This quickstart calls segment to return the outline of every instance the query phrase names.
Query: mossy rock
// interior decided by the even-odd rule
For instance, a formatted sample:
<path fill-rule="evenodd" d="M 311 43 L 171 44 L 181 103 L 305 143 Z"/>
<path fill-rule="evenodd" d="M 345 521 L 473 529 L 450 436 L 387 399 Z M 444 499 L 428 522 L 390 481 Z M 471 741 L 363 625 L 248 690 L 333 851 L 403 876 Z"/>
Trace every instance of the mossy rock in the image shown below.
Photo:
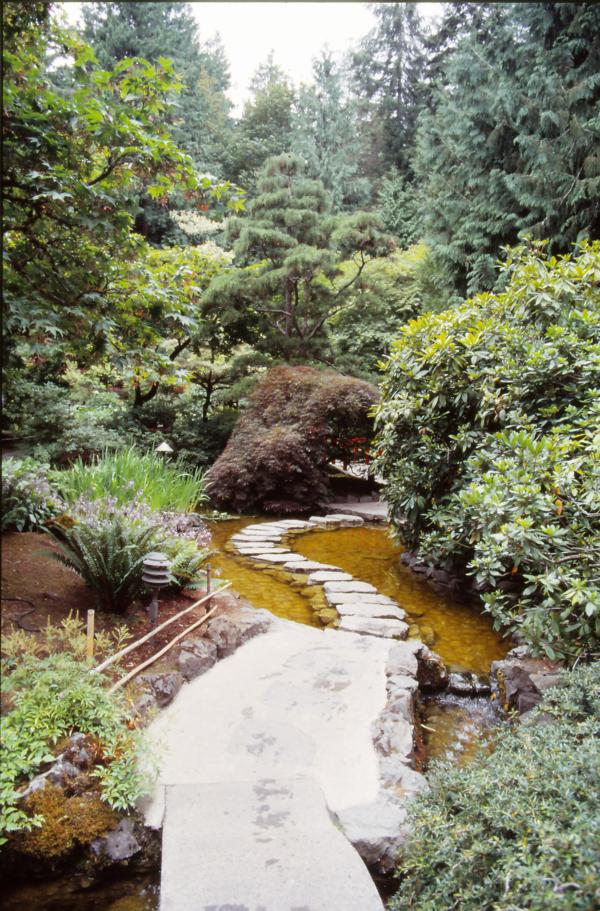
<path fill-rule="evenodd" d="M 24 803 L 25 809 L 33 815 L 40 814 L 44 820 L 41 826 L 34 828 L 28 832 L 19 832 L 11 841 L 11 847 L 19 853 L 42 859 L 56 859 L 68 854 L 79 845 L 85 845 L 114 828 L 120 817 L 103 802 L 97 793 L 89 792 L 67 796 L 61 788 L 48 783 L 44 788 L 32 793 Z"/>
<path fill-rule="evenodd" d="M 335 609 L 329 608 L 325 608 L 318 611 L 317 615 L 322 624 L 326 626 L 330 625 L 338 621 L 339 617 L 338 613 Z"/>

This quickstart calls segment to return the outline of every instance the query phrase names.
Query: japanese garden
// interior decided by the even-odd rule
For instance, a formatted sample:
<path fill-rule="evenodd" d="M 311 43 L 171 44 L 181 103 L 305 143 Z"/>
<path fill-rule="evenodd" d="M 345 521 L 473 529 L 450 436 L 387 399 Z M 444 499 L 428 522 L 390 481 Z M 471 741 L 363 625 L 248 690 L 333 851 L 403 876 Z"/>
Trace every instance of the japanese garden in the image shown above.
<path fill-rule="evenodd" d="M 9 0 L 3 4 L 3 122 L 2 517 L 0 857 L 3 908 L 18 911 L 589 911 L 600 903 L 600 11 L 598 3 L 223 3 Z"/>

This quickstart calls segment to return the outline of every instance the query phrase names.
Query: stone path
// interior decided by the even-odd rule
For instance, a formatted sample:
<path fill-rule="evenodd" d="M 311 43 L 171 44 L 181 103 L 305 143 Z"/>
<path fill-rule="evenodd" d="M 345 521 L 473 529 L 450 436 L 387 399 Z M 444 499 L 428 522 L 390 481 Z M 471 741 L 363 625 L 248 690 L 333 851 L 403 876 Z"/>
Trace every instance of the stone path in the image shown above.
<path fill-rule="evenodd" d="M 145 811 L 148 825 L 163 825 L 161 911 L 380 911 L 384 908 L 361 858 L 390 870 L 403 833 L 407 799 L 426 786 L 423 777 L 411 768 L 413 745 L 413 695 L 416 689 L 422 643 L 397 641 L 407 635 L 401 608 L 366 583 L 350 578 L 335 567 L 315 565 L 286 548 L 287 537 L 314 528 L 363 523 L 361 518 L 339 515 L 252 525 L 231 539 L 237 551 L 250 559 L 277 566 L 311 564 L 304 576 L 306 584 L 320 585 L 330 605 L 338 606 L 339 629 L 321 630 L 272 617 L 269 631 L 245 644 L 181 690 L 172 704 L 147 729 L 153 752 L 159 756 L 158 782 Z"/>

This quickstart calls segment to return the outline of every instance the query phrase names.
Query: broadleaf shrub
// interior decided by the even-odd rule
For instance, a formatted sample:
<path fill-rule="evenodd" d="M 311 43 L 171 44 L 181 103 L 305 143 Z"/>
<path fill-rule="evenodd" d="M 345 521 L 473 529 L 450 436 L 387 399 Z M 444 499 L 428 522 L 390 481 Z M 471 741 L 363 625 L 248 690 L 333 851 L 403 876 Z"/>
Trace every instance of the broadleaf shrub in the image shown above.
<path fill-rule="evenodd" d="M 416 799 L 409 810 L 408 837 L 399 857 L 400 888 L 390 904 L 391 911 L 409 908 L 413 911 L 489 911 L 519 909 L 530 911 L 586 911 L 597 906 L 600 867 L 598 849 L 600 830 L 597 797 L 600 763 L 598 728 L 600 720 L 600 667 L 585 666 L 566 674 L 562 686 L 549 690 L 542 705 L 534 711 L 533 723 L 518 723 L 514 730 L 498 734 L 493 753 L 482 752 L 466 765 L 459 768 L 446 763 L 432 767 L 429 777 L 431 792 Z"/>
<path fill-rule="evenodd" d="M 278 367 L 268 371 L 253 393 L 248 406 L 236 425 L 225 450 L 207 474 L 207 491 L 215 506 L 236 512 L 252 511 L 306 511 L 314 508 L 326 495 L 328 488 L 326 469 L 328 462 L 334 459 L 346 460 L 352 457 L 353 448 L 361 447 L 364 452 L 373 433 L 369 412 L 377 399 L 377 390 L 366 382 L 309 367 Z"/>
<path fill-rule="evenodd" d="M 600 570 L 594 556 L 600 548 L 600 453 L 597 392 L 600 376 L 600 243 L 582 243 L 573 255 L 546 259 L 539 250 L 511 252 L 504 267 L 509 281 L 503 293 L 482 294 L 453 309 L 424 316 L 405 325 L 386 365 L 376 422 L 379 430 L 377 466 L 388 482 L 386 492 L 397 533 L 427 561 L 474 575 L 496 624 L 518 633 L 537 651 L 568 660 L 596 653 L 600 642 Z"/>

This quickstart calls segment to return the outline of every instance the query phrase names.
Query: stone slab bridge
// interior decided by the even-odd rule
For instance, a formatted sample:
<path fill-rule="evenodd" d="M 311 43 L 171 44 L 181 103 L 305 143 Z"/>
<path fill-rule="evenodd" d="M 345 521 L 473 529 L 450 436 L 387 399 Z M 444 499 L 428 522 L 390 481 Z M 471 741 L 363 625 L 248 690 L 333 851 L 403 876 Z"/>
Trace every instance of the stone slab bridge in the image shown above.
<path fill-rule="evenodd" d="M 181 689 L 174 702 L 153 721 L 147 733 L 159 765 L 156 790 L 144 809 L 149 826 L 164 826 L 160 911 L 383 911 L 382 903 L 364 862 L 381 871 L 390 871 L 405 832 L 406 802 L 427 784 L 412 767 L 414 714 L 413 699 L 420 677 L 435 657 L 420 641 L 404 641 L 407 631 L 401 608 L 363 582 L 354 580 L 335 568 L 306 566 L 307 582 L 322 585 L 329 603 L 342 608 L 339 627 L 321 630 L 250 610 L 247 614 L 268 616 L 260 634 Z M 360 523 L 360 518 L 340 515 L 250 526 L 231 540 L 241 555 L 295 572 L 305 560 L 283 544 L 291 536 L 321 525 L 328 528 Z"/>

